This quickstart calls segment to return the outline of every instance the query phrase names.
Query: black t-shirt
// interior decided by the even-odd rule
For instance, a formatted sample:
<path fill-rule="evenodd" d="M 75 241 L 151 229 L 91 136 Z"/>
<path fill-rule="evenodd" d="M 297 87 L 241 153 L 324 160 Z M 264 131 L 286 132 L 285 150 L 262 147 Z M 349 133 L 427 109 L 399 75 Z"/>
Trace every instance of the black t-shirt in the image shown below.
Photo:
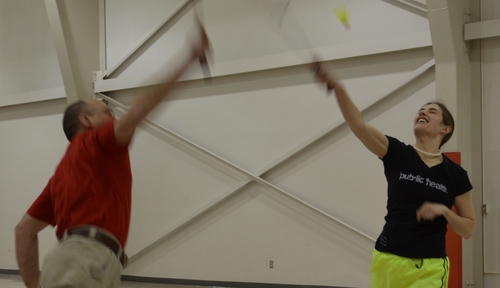
<path fill-rule="evenodd" d="M 382 160 L 384 164 L 385 174 L 388 184 L 388 194 L 386 222 L 382 232 L 376 243 L 376 250 L 410 258 L 438 258 L 446 256 L 445 239 L 447 220 L 442 216 L 438 217 L 432 221 L 426 221 L 418 222 L 416 216 L 416 210 L 426 201 L 444 204 L 451 209 L 455 197 L 471 190 L 472 186 L 465 170 L 444 155 L 442 163 L 429 168 L 423 161 L 411 145 L 407 145 L 394 138 L 387 136 L 389 144 L 387 153 Z"/>

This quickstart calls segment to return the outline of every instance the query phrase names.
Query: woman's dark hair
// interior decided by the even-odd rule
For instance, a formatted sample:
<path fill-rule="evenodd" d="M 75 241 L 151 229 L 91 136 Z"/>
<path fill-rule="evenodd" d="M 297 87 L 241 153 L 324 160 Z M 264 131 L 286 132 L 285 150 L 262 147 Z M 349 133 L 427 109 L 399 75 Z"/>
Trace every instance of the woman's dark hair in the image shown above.
<path fill-rule="evenodd" d="M 66 109 L 64 113 L 63 120 L 63 130 L 68 140 L 71 141 L 80 128 L 79 115 L 83 112 L 91 112 L 91 107 L 84 101 L 80 100 L 69 105 Z"/>
<path fill-rule="evenodd" d="M 447 125 L 445 126 L 450 126 L 451 130 L 442 140 L 439 147 L 440 149 L 452 136 L 454 131 L 455 125 L 454 119 L 452 115 L 445 105 L 443 103 L 436 101 L 432 101 L 427 103 L 422 107 L 432 104 L 438 105 L 441 108 L 442 112 L 442 124 Z"/>

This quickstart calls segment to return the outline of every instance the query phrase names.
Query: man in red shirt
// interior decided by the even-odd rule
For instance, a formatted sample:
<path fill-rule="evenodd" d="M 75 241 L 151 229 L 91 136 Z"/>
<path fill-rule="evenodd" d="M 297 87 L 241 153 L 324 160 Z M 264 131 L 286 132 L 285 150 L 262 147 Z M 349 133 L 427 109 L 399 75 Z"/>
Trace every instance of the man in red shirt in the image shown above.
<path fill-rule="evenodd" d="M 205 52 L 208 48 L 208 39 L 201 24 L 200 40 L 190 47 L 190 56 L 166 80 L 162 86 L 149 93 L 137 98 L 128 111 L 121 119 L 115 120 L 109 108 L 102 102 L 95 99 L 76 102 L 68 106 L 64 114 L 63 129 L 70 143 L 65 154 L 45 188 L 16 227 L 16 254 L 21 275 L 26 287 L 119 287 L 121 270 L 126 264 L 127 257 L 123 251 L 127 239 L 130 220 L 132 178 L 128 150 L 128 146 L 139 123 L 163 100 L 174 85 L 176 81 L 196 59 L 205 60 Z M 37 234 L 48 225 L 57 226 L 56 235 L 61 242 L 44 260 L 42 272 L 39 271 Z"/>

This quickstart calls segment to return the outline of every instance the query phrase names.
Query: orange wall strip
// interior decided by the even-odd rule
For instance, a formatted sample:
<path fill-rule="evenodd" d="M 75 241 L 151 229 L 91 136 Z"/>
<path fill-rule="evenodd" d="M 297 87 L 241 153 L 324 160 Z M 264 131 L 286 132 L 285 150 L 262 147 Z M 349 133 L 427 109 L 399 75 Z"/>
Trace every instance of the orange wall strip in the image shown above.
<path fill-rule="evenodd" d="M 456 233 L 452 230 L 449 224 L 447 226 L 446 242 L 446 246 L 447 254 L 450 260 L 450 265 L 449 288 L 462 288 L 462 237 Z M 445 155 L 450 159 L 461 166 L 461 156 L 460 152 L 446 152 Z M 455 207 L 453 207 L 453 211 L 456 213 Z"/>

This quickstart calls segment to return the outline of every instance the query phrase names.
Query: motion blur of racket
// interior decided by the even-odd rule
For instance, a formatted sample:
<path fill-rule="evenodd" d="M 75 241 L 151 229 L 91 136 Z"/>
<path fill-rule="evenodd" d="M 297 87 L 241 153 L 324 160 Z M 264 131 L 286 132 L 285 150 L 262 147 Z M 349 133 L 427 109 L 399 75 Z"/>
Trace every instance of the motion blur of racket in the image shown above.
<path fill-rule="evenodd" d="M 316 74 L 318 73 L 321 65 L 319 58 L 314 51 L 314 49 L 310 42 L 308 37 L 300 23 L 291 6 L 291 0 L 267 0 L 263 2 L 263 8 L 267 11 L 268 21 L 268 26 L 276 32 L 299 57 L 304 56 L 295 49 L 299 46 L 302 46 L 310 52 L 310 59 L 308 60 L 314 64 L 313 69 Z M 332 92 L 333 86 L 327 85 L 327 91 L 329 95 Z"/>
<path fill-rule="evenodd" d="M 195 5 L 193 9 L 194 15 L 197 22 L 197 23 L 201 29 L 200 33 L 202 33 L 202 40 L 204 43 L 208 43 L 208 45 L 210 45 L 208 38 L 206 34 L 205 28 L 203 24 L 203 12 L 202 8 L 196 7 L 201 5 L 203 4 L 198 4 L 200 5 Z M 204 53 L 203 56 L 199 56 L 199 61 L 204 77 L 206 83 L 212 83 L 212 78 L 210 69 L 206 53 Z"/>

